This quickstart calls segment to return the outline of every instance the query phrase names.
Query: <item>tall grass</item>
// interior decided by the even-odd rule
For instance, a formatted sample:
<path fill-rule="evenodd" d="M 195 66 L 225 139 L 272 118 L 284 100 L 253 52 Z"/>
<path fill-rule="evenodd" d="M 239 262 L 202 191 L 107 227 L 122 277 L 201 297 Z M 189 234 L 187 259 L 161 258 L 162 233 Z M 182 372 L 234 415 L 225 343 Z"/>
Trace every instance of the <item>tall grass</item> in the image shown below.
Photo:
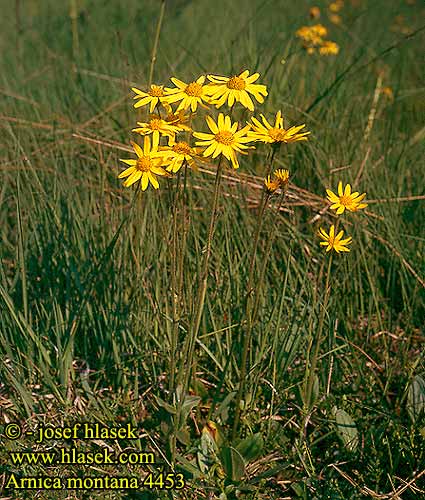
<path fill-rule="evenodd" d="M 16 11 L 4 7 L 1 71 L 0 297 L 1 395 L 3 421 L 17 420 L 33 427 L 40 420 L 58 422 L 78 416 L 110 423 L 128 419 L 150 434 L 150 445 L 164 449 L 164 463 L 171 459 L 169 436 L 179 431 L 174 443 L 176 463 L 203 496 L 225 492 L 229 499 L 239 487 L 248 498 L 366 498 L 395 491 L 423 470 L 423 418 L 410 414 L 412 380 L 424 374 L 424 243 L 423 128 L 424 92 L 419 63 L 424 34 L 419 23 L 423 7 L 402 2 L 346 2 L 339 27 L 326 20 L 326 3 L 320 2 L 322 21 L 342 50 L 334 59 L 307 56 L 293 32 L 308 22 L 309 2 L 245 1 L 168 1 L 157 43 L 155 71 L 151 63 L 162 2 L 153 1 L 119 3 L 28 1 L 19 10 L 19 30 L 15 30 Z M 289 168 L 292 174 L 286 200 L 278 213 L 266 210 L 255 257 L 256 270 L 261 270 L 264 256 L 269 255 L 264 273 L 254 273 L 260 290 L 244 376 L 242 365 L 243 337 L 238 335 L 246 322 L 246 284 L 251 281 L 249 265 L 267 161 L 267 148 L 259 147 L 237 174 L 224 169 L 204 303 L 193 345 L 193 371 L 185 395 L 188 403 L 178 430 L 173 412 L 169 370 L 187 363 L 179 348 L 191 333 L 214 186 L 214 168 L 189 172 L 176 227 L 172 214 L 174 186 L 171 182 L 145 196 L 143 210 L 138 210 L 132 190 L 125 190 L 116 179 L 137 115 L 132 106 L 129 85 L 145 86 L 153 73 L 156 83 L 165 83 L 171 74 L 187 80 L 202 73 L 231 74 L 245 68 L 258 70 L 271 92 L 261 111 L 269 115 L 281 108 L 290 123 L 307 123 L 312 134 L 307 144 L 287 146 L 275 160 L 276 167 Z M 324 200 L 326 186 L 335 188 L 340 178 L 368 194 L 367 213 L 347 221 L 345 228 L 354 239 L 350 255 L 334 256 L 327 295 L 327 259 L 318 245 L 317 227 L 333 220 Z M 227 478 L 214 472 L 213 459 L 204 450 L 200 433 L 209 419 L 215 424 L 229 449 L 243 449 L 246 436 L 262 436 L 254 455 L 245 458 L 247 472 L 241 482 L 222 455 L 218 460 Z M 178 323 L 171 293 L 172 250 L 177 244 L 183 249 Z M 360 437 L 357 448 L 350 451 L 332 408 L 336 407 L 352 418 Z M 241 404 L 241 424 L 232 439 L 234 407 L 241 377 L 247 380 Z M 420 479 L 403 492 L 403 498 L 419 498 Z M 318 349 L 312 373 L 307 370 L 316 345 Z M 413 35 L 400 31 L 399 14 Z M 391 86 L 394 99 L 376 90 Z M 306 396 L 311 418 L 305 417 Z"/>

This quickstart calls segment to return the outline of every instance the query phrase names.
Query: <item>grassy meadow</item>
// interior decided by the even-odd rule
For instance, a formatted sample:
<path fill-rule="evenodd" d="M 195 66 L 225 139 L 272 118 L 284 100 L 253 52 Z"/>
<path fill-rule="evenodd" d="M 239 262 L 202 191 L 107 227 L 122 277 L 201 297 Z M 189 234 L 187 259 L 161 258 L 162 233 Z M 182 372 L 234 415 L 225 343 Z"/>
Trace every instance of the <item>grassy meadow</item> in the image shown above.
<path fill-rule="evenodd" d="M 271 0 L 129 0 L 125 2 L 84 0 L 0 0 L 0 443 L 0 499 L 248 499 L 411 500 L 425 498 L 425 188 L 424 179 L 425 97 L 423 61 L 425 5 L 419 0 L 347 0 L 343 2 Z M 261 74 L 256 84 L 267 85 L 268 96 L 251 111 L 242 105 L 198 108 L 188 122 L 196 132 L 209 133 L 205 117 L 224 113 L 241 128 L 263 113 L 271 123 L 281 109 L 285 128 L 305 124 L 308 139 L 274 146 L 257 140 L 246 156 L 237 153 L 238 170 L 222 156 L 204 158 L 197 170 L 184 166 L 175 174 L 158 176 L 160 188 L 123 187 L 121 159 L 136 158 L 130 140 L 143 146 L 144 138 L 131 130 L 147 119 L 149 106 L 134 107 L 132 87 L 147 91 L 152 83 L 172 88 L 171 76 L 190 83 L 202 75 L 238 76 L 245 70 Z M 144 481 L 151 472 L 157 483 L 130 490 L 50 490 L 5 488 L 9 477 L 132 476 Z M 13 464 L 10 451 L 47 452 L 74 446 L 83 452 L 154 452 L 157 464 Z M 80 421 L 115 427 L 130 424 L 138 429 L 138 439 L 50 439 L 38 444 L 30 434 L 43 426 L 70 427 Z M 337 215 L 327 198 L 326 188 L 336 193 L 339 181 L 366 195 L 366 208 Z M 327 30 L 326 38 L 338 44 L 339 53 L 323 55 L 295 34 L 302 27 L 321 23 Z M 319 229 L 333 226 L 352 239 L 347 253 L 320 246 Z M 288 169 L 291 177 L 273 194 L 265 189 L 264 178 L 276 169 Z M 163 489 L 158 473 L 182 474 L 184 488 Z M 23 430 L 20 439 L 8 439 L 5 428 L 15 422 Z M 180 134 L 194 145 L 189 131 Z"/>

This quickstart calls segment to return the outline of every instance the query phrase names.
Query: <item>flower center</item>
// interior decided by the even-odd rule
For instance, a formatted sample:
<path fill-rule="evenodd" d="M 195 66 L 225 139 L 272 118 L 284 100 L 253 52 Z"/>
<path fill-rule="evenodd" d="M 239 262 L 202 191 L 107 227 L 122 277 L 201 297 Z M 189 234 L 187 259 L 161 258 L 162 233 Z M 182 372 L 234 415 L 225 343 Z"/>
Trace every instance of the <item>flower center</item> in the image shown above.
<path fill-rule="evenodd" d="M 284 132 L 282 129 L 276 128 L 272 128 L 268 130 L 268 133 L 269 135 L 274 141 L 279 142 L 283 141 L 284 136 Z"/>
<path fill-rule="evenodd" d="M 151 160 L 149 156 L 143 156 L 137 159 L 136 169 L 140 171 L 146 172 L 150 171 L 151 165 Z"/>
<path fill-rule="evenodd" d="M 191 154 L 191 148 L 187 143 L 182 141 L 177 143 L 172 146 L 172 150 L 177 153 L 180 154 Z"/>
<path fill-rule="evenodd" d="M 219 133 L 215 135 L 215 139 L 216 141 L 228 146 L 232 144 L 234 137 L 234 135 L 229 131 L 220 131 Z"/>
<path fill-rule="evenodd" d="M 190 96 L 195 97 L 200 97 L 202 94 L 202 85 L 199 84 L 195 82 L 191 82 L 193 83 L 188 84 L 185 90 L 185 93 Z"/>
<path fill-rule="evenodd" d="M 352 201 L 352 200 L 350 196 L 342 195 L 339 200 L 341 205 L 346 206 L 350 205 Z"/>
<path fill-rule="evenodd" d="M 152 118 L 150 121 L 150 126 L 151 130 L 160 130 L 161 128 L 161 120 L 157 118 Z"/>
<path fill-rule="evenodd" d="M 227 83 L 227 87 L 230 89 L 237 90 L 244 90 L 246 87 L 246 82 L 241 78 L 237 76 L 234 76 L 229 79 Z"/>
<path fill-rule="evenodd" d="M 163 87 L 155 85 L 151 85 L 151 88 L 149 92 L 149 95 L 153 97 L 163 97 L 164 95 Z"/>

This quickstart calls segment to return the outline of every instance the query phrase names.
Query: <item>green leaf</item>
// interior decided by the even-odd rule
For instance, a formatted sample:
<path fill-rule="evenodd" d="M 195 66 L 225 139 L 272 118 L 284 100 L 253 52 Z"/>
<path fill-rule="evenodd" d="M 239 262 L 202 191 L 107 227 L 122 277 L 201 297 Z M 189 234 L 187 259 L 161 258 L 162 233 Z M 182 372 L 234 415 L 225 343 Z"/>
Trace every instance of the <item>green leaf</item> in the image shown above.
<path fill-rule="evenodd" d="M 425 411 L 425 380 L 421 375 L 416 375 L 413 379 L 409 387 L 407 401 L 407 410 L 412 421 L 414 423 L 416 422 L 421 412 Z"/>
<path fill-rule="evenodd" d="M 264 443 L 261 433 L 257 433 L 248 436 L 240 442 L 236 447 L 237 451 L 241 454 L 246 462 L 252 461 L 261 455 L 263 449 Z"/>
<path fill-rule="evenodd" d="M 201 399 L 200 397 L 196 396 L 186 396 L 184 399 L 181 409 L 180 416 L 180 422 L 183 426 L 186 422 L 187 418 L 194 407 L 196 407 L 199 403 Z"/>
<path fill-rule="evenodd" d="M 338 435 L 346 448 L 350 451 L 356 451 L 358 444 L 358 433 L 356 425 L 354 421 L 350 415 L 346 411 L 333 407 L 333 414 L 336 422 Z"/>
<path fill-rule="evenodd" d="M 232 447 L 225 446 L 221 450 L 220 456 L 222 465 L 228 479 L 235 482 L 239 482 L 245 473 L 245 465 L 244 460 L 242 456 L 239 451 Z"/>
<path fill-rule="evenodd" d="M 187 429 L 182 427 L 176 431 L 176 437 L 179 442 L 187 446 L 191 443 L 190 436 L 190 435 Z"/>
<path fill-rule="evenodd" d="M 154 396 L 154 397 L 158 405 L 163 408 L 169 413 L 173 415 L 177 414 L 176 413 L 176 409 L 171 405 L 159 397 L 155 395 Z"/>

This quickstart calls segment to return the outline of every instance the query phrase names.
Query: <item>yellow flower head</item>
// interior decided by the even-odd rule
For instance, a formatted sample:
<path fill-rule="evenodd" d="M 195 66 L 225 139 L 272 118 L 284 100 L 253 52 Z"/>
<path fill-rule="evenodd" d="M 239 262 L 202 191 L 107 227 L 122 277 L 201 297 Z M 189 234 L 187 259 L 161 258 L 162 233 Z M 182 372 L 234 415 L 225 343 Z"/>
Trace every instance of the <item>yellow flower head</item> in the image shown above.
<path fill-rule="evenodd" d="M 145 105 L 150 104 L 150 113 L 153 113 L 154 110 L 158 103 L 158 102 L 162 102 L 165 95 L 164 91 L 163 86 L 151 85 L 149 92 L 145 92 L 138 89 L 134 87 L 132 89 L 136 94 L 133 99 L 140 99 L 136 104 L 135 102 L 134 107 L 137 108 Z"/>
<path fill-rule="evenodd" d="M 305 132 L 299 133 L 299 131 L 305 127 L 305 125 L 295 126 L 285 129 L 283 126 L 283 119 L 280 111 L 278 111 L 275 118 L 274 126 L 272 126 L 262 114 L 260 115 L 263 123 L 254 117 L 252 119 L 253 124 L 252 129 L 247 135 L 253 140 L 261 141 L 267 143 L 290 143 L 298 141 L 307 140 L 307 136 L 311 132 Z"/>
<path fill-rule="evenodd" d="M 272 181 L 270 175 L 264 179 L 264 182 L 266 190 L 269 194 L 274 194 L 280 187 L 280 185 L 279 180 L 275 178 Z"/>
<path fill-rule="evenodd" d="M 329 5 L 329 9 L 330 11 L 335 13 L 340 11 L 344 6 L 344 4 L 343 0 L 338 0 L 334 2 L 333 2 Z"/>
<path fill-rule="evenodd" d="M 324 41 L 322 45 L 319 49 L 319 53 L 322 55 L 337 55 L 339 51 L 339 47 L 335 42 L 329 41 Z"/>
<path fill-rule="evenodd" d="M 123 159 L 119 160 L 131 166 L 118 175 L 118 178 L 127 178 L 123 185 L 128 187 L 141 179 L 141 189 L 145 192 L 150 182 L 156 190 L 159 188 L 159 184 L 155 176 L 170 176 L 162 167 L 166 162 L 166 158 L 167 152 L 162 152 L 158 151 L 158 143 L 153 139 L 152 148 L 149 136 L 145 136 L 143 150 L 138 144 L 131 142 L 138 159 Z"/>
<path fill-rule="evenodd" d="M 329 15 L 329 19 L 333 24 L 337 25 L 341 25 L 342 23 L 342 19 L 340 15 L 336 14 L 331 14 Z"/>
<path fill-rule="evenodd" d="M 168 103 L 164 102 L 162 104 L 167 114 L 164 118 L 166 122 L 177 127 L 181 130 L 188 131 L 192 130 L 190 126 L 188 125 L 189 121 L 189 115 L 183 110 L 178 111 L 174 112 L 171 106 Z"/>
<path fill-rule="evenodd" d="M 342 239 L 344 232 L 342 229 L 336 236 L 335 233 L 335 226 L 331 225 L 328 235 L 321 227 L 319 230 L 319 237 L 325 241 L 320 242 L 320 245 L 327 247 L 325 252 L 328 252 L 333 249 L 338 253 L 343 252 L 348 252 L 351 250 L 346 246 L 352 243 L 352 238 L 350 237 Z"/>
<path fill-rule="evenodd" d="M 160 134 L 166 136 L 174 138 L 176 133 L 182 130 L 180 127 L 173 125 L 155 115 L 151 115 L 150 121 L 146 123 L 138 122 L 139 127 L 131 130 L 134 132 L 138 133 L 142 135 L 147 135 L 152 134 L 155 143 L 159 143 Z"/>
<path fill-rule="evenodd" d="M 323 37 L 327 36 L 327 29 L 321 24 L 317 24 L 312 26 L 304 26 L 297 30 L 295 34 L 305 42 L 314 46 L 317 45 L 321 45 Z"/>
<path fill-rule="evenodd" d="M 280 187 L 286 187 L 289 181 L 289 171 L 286 169 L 279 169 L 274 171 L 274 176 L 277 180 L 279 183 Z"/>
<path fill-rule="evenodd" d="M 187 84 L 176 78 L 172 77 L 171 81 L 175 84 L 176 88 L 165 88 L 166 98 L 166 102 L 171 103 L 181 101 L 177 109 L 177 112 L 181 110 L 191 109 L 194 113 L 199 105 L 203 105 L 204 101 L 208 103 L 209 101 L 209 96 L 211 92 L 211 87 L 208 85 L 204 85 L 205 80 L 205 76 L 200 76 L 197 80 Z"/>
<path fill-rule="evenodd" d="M 310 8 L 309 13 L 311 19 L 316 19 L 320 18 L 320 11 L 319 7 L 315 6 L 314 6 Z"/>
<path fill-rule="evenodd" d="M 187 142 L 183 141 L 176 142 L 170 138 L 168 146 L 159 148 L 163 151 L 168 151 L 169 155 L 166 162 L 170 164 L 166 168 L 167 171 L 175 173 L 179 171 L 185 162 L 196 171 L 197 167 L 196 162 L 200 162 L 205 161 L 200 155 L 203 149 L 190 146 Z"/>
<path fill-rule="evenodd" d="M 336 215 L 342 214 L 346 209 L 353 212 L 367 207 L 367 203 L 360 203 L 366 197 L 366 192 L 360 195 L 359 192 L 351 192 L 351 187 L 348 183 L 343 190 L 342 182 L 340 181 L 338 185 L 338 196 L 329 189 L 326 190 L 328 196 L 328 200 L 333 204 L 330 207 L 331 209 L 336 210 Z"/>
<path fill-rule="evenodd" d="M 213 134 L 197 132 L 192 133 L 197 138 L 202 140 L 195 144 L 204 147 L 203 156 L 215 158 L 222 153 L 232 164 L 234 168 L 238 168 L 239 164 L 235 153 L 247 154 L 244 150 L 252 148 L 245 144 L 253 141 L 246 135 L 250 127 L 249 124 L 238 131 L 238 122 L 232 123 L 230 117 L 219 113 L 217 124 L 210 116 L 206 116 L 206 123 Z"/>
<path fill-rule="evenodd" d="M 212 90 L 211 96 L 212 102 L 219 109 L 226 101 L 230 108 L 235 102 L 239 102 L 251 111 L 254 111 L 254 104 L 249 94 L 253 95 L 259 103 L 264 103 L 264 96 L 268 95 L 267 89 L 265 85 L 253 84 L 259 77 L 258 73 L 249 76 L 249 71 L 245 70 L 238 76 L 227 77 L 208 75 L 208 79 L 212 82 L 211 86 Z"/>
<path fill-rule="evenodd" d="M 393 99 L 394 101 L 394 95 L 392 90 L 391 87 L 386 86 L 381 89 L 381 93 L 386 96 L 386 97 L 392 101 Z"/>

